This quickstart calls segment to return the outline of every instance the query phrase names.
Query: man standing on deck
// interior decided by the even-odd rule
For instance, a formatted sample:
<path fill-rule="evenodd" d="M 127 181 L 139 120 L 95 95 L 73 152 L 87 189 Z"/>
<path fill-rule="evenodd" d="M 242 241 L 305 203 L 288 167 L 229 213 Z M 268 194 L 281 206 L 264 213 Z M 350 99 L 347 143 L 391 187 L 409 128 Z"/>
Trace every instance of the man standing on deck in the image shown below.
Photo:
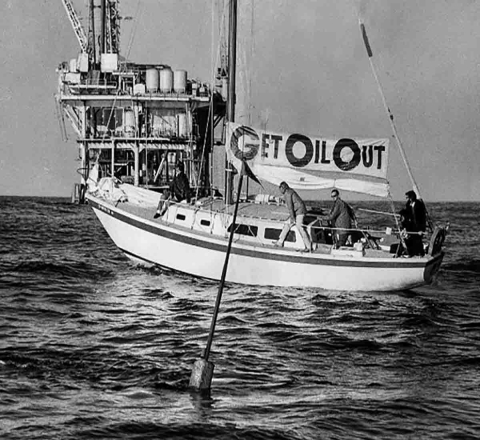
<path fill-rule="evenodd" d="M 426 222 L 427 218 L 425 205 L 422 200 L 418 199 L 416 193 L 412 190 L 405 193 L 405 195 L 407 200 L 406 205 L 407 216 L 411 222 L 412 232 L 426 232 Z"/>
<path fill-rule="evenodd" d="M 284 197 L 289 213 L 289 218 L 285 224 L 278 240 L 274 245 L 277 246 L 283 246 L 285 240 L 291 228 L 296 225 L 304 243 L 305 247 L 304 251 L 311 252 L 312 248 L 311 240 L 303 226 L 304 221 L 304 217 L 307 211 L 304 201 L 300 197 L 294 190 L 290 188 L 286 182 L 280 182 L 279 188 Z"/>
<path fill-rule="evenodd" d="M 333 226 L 337 229 L 336 234 L 338 238 L 337 241 L 337 247 L 345 246 L 349 235 L 351 234 L 352 222 L 354 219 L 354 214 L 352 208 L 340 198 L 338 189 L 333 189 L 331 192 L 331 197 L 334 201 L 334 204 L 329 214 L 328 219 L 332 222 Z"/>

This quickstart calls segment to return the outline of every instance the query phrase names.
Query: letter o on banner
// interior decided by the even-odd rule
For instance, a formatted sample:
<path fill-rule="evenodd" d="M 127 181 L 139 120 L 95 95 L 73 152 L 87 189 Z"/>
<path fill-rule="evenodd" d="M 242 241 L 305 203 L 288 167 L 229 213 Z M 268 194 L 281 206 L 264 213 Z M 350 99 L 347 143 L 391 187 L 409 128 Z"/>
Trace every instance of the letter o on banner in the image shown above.
<path fill-rule="evenodd" d="M 293 134 L 289 136 L 286 142 L 285 151 L 286 156 L 289 162 L 292 166 L 299 167 L 303 167 L 307 165 L 311 160 L 313 156 L 314 150 L 313 145 L 310 139 L 304 135 L 298 134 Z M 298 142 L 302 142 L 305 146 L 305 153 L 303 157 L 299 158 L 294 155 L 293 150 L 293 146 Z"/>
<path fill-rule="evenodd" d="M 242 151 L 238 146 L 239 140 L 242 136 L 247 135 L 255 139 L 259 142 L 259 137 L 257 133 L 251 127 L 241 126 L 236 128 L 232 135 L 230 144 L 230 148 L 232 153 L 237 159 L 242 160 L 244 159 L 248 161 L 254 158 L 258 154 L 259 148 L 259 144 L 250 143 L 246 143 L 243 145 L 249 149 L 246 151 Z"/>
<path fill-rule="evenodd" d="M 338 141 L 334 148 L 333 153 L 333 159 L 335 163 L 338 168 L 344 171 L 348 171 L 358 166 L 361 160 L 361 153 L 360 149 L 358 145 L 353 139 L 343 138 Z M 351 158 L 348 162 L 344 161 L 342 157 L 342 151 L 346 148 L 350 149 L 353 154 Z"/>

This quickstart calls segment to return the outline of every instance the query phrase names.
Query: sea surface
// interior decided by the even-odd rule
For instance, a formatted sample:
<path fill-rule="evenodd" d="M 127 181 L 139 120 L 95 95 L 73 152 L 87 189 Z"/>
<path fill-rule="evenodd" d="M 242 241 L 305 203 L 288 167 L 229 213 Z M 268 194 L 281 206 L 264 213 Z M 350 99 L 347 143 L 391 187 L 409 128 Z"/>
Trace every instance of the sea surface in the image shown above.
<path fill-rule="evenodd" d="M 428 205 L 433 217 L 440 223 L 451 222 L 443 267 L 433 285 L 409 291 L 393 293 L 350 293 L 308 289 L 226 286 L 210 358 L 215 365 L 210 395 L 200 395 L 187 389 L 193 364 L 205 347 L 218 288 L 217 283 L 155 269 L 136 268 L 114 247 L 89 206 L 77 206 L 62 198 L 0 197 L 0 439 L 363 439 L 480 439 L 480 237 L 478 225 L 479 203 L 436 203 Z"/>

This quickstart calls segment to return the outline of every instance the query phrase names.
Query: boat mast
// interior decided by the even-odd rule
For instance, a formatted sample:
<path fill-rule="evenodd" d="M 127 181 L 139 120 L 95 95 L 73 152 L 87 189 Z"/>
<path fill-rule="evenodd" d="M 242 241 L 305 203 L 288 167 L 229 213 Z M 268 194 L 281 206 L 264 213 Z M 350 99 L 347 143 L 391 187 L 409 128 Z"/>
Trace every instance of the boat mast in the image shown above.
<path fill-rule="evenodd" d="M 228 85 L 227 108 L 227 122 L 234 122 L 235 118 L 235 108 L 236 96 L 235 92 L 236 86 L 236 44 L 237 22 L 237 0 L 230 0 L 229 15 L 229 27 L 228 50 Z M 226 159 L 225 194 L 225 202 L 229 205 L 233 203 L 233 169 L 230 163 Z"/>

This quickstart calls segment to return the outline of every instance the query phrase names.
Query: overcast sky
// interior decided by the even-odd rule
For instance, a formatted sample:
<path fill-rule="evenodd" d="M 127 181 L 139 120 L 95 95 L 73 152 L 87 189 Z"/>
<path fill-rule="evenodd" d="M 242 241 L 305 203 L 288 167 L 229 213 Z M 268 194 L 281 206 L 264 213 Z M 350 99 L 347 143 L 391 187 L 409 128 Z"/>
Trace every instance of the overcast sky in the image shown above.
<path fill-rule="evenodd" d="M 431 201 L 480 201 L 480 0 L 366 0 L 364 16 L 380 80 L 416 180 L 424 198 Z M 239 28 L 241 46 L 240 59 L 247 61 L 238 86 L 247 91 L 241 115 L 249 115 L 253 125 L 267 124 L 269 130 L 333 136 L 391 137 L 392 133 L 365 51 L 359 30 L 354 0 L 238 0 L 242 15 Z M 0 195 L 29 195 L 70 196 L 73 184 L 79 181 L 76 143 L 73 130 L 68 126 L 69 141 L 63 143 L 55 108 L 54 96 L 57 85 L 56 65 L 79 55 L 79 47 L 60 0 L 3 0 L 0 5 L 1 55 Z M 120 0 L 122 16 L 132 16 L 139 22 L 133 35 L 134 20 L 125 22 L 121 38 L 123 54 L 133 61 L 170 64 L 175 69 L 186 69 L 190 76 L 209 81 L 211 76 L 211 0 Z M 390 176 L 394 199 L 403 199 L 403 193 L 411 187 L 399 155 L 391 153 Z M 86 0 L 73 0 L 81 17 L 87 17 Z"/>

